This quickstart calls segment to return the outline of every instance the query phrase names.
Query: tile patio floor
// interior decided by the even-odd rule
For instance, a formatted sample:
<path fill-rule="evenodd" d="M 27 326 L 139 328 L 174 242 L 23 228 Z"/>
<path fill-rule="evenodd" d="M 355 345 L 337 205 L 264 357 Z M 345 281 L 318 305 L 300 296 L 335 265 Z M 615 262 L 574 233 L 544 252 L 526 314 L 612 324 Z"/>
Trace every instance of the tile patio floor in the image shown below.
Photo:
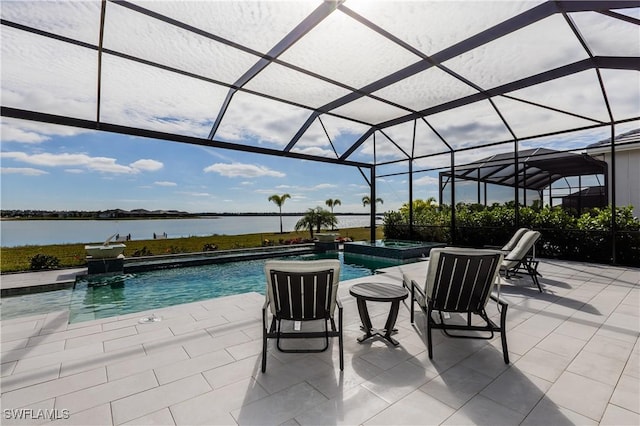
<path fill-rule="evenodd" d="M 359 280 L 343 282 L 340 289 L 345 315 L 345 370 L 339 371 L 337 349 L 320 354 L 286 354 L 270 349 L 266 374 L 260 372 L 261 336 L 260 312 L 264 297 L 253 293 L 182 305 L 153 311 L 164 319 L 160 322 L 140 324 L 141 313 L 68 325 L 68 312 L 1 321 L 2 361 L 2 425 L 51 423 L 46 417 L 59 417 L 53 424 L 106 425 L 129 424 L 193 425 L 198 424 L 324 425 L 483 424 L 491 425 L 640 424 L 640 269 L 544 260 L 540 264 L 544 294 L 538 293 L 527 276 L 501 287 L 502 296 L 509 302 L 508 337 L 511 365 L 503 364 L 499 337 L 491 341 L 450 339 L 435 332 L 434 360 L 427 359 L 423 314 L 418 312 L 415 327 L 410 324 L 408 308 L 402 306 L 398 322 L 400 347 L 392 348 L 376 339 L 360 345 L 355 339 L 361 335 L 355 301 L 348 293 L 348 287 Z M 370 304 L 374 325 L 385 322 L 388 304 Z M 398 268 L 391 268 L 375 279 L 400 284 Z M 400 267 L 417 278 L 425 272 L 425 262 Z M 490 302 L 489 313 L 497 314 L 495 305 Z M 26 420 L 15 419 L 16 414 L 33 418 Z"/>

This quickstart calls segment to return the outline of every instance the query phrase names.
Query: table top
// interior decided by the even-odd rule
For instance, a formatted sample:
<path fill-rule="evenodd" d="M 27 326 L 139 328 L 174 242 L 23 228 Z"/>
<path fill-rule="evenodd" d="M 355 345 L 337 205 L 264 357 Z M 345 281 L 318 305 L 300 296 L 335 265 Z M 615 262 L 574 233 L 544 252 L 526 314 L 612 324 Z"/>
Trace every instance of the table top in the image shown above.
<path fill-rule="evenodd" d="M 374 301 L 388 301 L 401 300 L 408 297 L 408 290 L 402 286 L 386 283 L 366 282 L 353 285 L 349 290 L 349 293 L 353 296 L 367 300 Z"/>

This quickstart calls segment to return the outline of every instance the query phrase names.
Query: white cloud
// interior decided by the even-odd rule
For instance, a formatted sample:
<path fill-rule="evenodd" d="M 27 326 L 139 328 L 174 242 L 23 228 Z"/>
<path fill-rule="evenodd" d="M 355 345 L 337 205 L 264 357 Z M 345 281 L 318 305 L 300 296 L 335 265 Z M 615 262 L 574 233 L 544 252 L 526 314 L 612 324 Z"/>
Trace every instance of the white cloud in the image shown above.
<path fill-rule="evenodd" d="M 225 163 L 216 163 L 205 168 L 204 172 L 208 173 L 211 172 L 219 174 L 226 177 L 239 177 L 252 178 L 264 176 L 279 177 L 284 177 L 287 175 L 278 171 L 267 168 L 268 167 L 253 164 L 233 163 L 229 164 Z"/>
<path fill-rule="evenodd" d="M 1 138 L 3 143 L 12 142 L 31 144 L 36 144 L 48 141 L 53 136 L 72 136 L 80 134 L 93 132 L 94 131 L 64 126 L 20 120 L 11 118 L 3 117 L 0 121 Z M 3 103 L 6 102 L 3 91 Z"/>
<path fill-rule="evenodd" d="M 177 186 L 177 183 L 168 181 L 157 181 L 153 183 L 158 186 L 169 187 L 173 187 Z"/>
<path fill-rule="evenodd" d="M 439 185 L 439 179 L 431 176 L 424 176 L 422 177 L 414 180 L 414 185 L 421 186 L 428 186 Z"/>
<path fill-rule="evenodd" d="M 162 163 L 152 160 L 139 160 L 128 166 L 117 164 L 117 160 L 113 158 L 103 157 L 92 157 L 86 154 L 78 154 L 66 153 L 58 154 L 48 153 L 28 154 L 24 152 L 1 152 L 0 157 L 30 164 L 46 167 L 85 167 L 90 170 L 104 173 L 121 174 L 136 174 L 145 171 L 153 171 L 163 167 Z"/>
<path fill-rule="evenodd" d="M 48 174 L 46 171 L 38 169 L 32 168 L 23 168 L 1 167 L 0 172 L 3 174 L 18 174 L 26 176 L 38 176 Z"/>
<path fill-rule="evenodd" d="M 141 171 L 156 171 L 163 168 L 163 163 L 150 159 L 142 159 L 134 162 L 129 165 L 134 169 Z"/>

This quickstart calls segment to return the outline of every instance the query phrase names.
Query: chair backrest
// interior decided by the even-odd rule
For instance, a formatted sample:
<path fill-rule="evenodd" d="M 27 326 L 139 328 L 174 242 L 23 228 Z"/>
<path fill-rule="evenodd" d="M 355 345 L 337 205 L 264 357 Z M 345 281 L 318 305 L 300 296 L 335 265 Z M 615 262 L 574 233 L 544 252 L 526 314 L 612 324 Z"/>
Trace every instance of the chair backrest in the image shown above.
<path fill-rule="evenodd" d="M 523 260 L 532 249 L 537 241 L 540 237 L 541 233 L 537 231 L 529 230 L 519 240 L 515 248 L 505 255 L 502 267 L 508 269 L 515 267 Z"/>
<path fill-rule="evenodd" d="M 433 309 L 452 312 L 479 312 L 486 306 L 491 292 L 499 277 L 498 272 L 502 261 L 503 255 L 500 251 L 483 249 L 471 249 L 447 247 L 443 248 L 432 249 L 430 253 L 425 290 L 427 298 Z"/>
<path fill-rule="evenodd" d="M 527 228 L 519 228 L 514 234 L 510 240 L 503 246 L 501 250 L 507 252 L 508 252 L 514 249 L 521 238 L 529 229 Z"/>
<path fill-rule="evenodd" d="M 267 283 L 266 293 L 270 303 L 270 309 L 273 315 L 281 319 L 306 320 L 316 318 L 332 317 L 336 306 L 337 294 L 340 277 L 340 261 L 335 259 L 321 259 L 323 260 L 305 261 L 270 260 L 265 262 L 265 272 Z"/>

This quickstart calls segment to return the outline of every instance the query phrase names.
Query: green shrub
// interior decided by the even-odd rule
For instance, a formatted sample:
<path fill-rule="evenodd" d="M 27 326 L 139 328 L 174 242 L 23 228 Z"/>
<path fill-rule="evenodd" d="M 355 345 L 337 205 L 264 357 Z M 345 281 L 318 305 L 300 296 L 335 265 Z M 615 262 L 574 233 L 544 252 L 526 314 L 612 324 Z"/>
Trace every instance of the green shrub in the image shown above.
<path fill-rule="evenodd" d="M 30 270 L 38 270 L 55 269 L 60 267 L 60 261 L 57 257 L 43 254 L 39 253 L 34 256 L 30 259 Z"/>
<path fill-rule="evenodd" d="M 536 246 L 537 254 L 544 257 L 604 263 L 612 263 L 612 259 L 611 207 L 594 208 L 578 217 L 559 207 L 544 207 L 535 206 L 519 208 L 519 226 L 539 230 L 542 234 L 540 241 Z M 515 230 L 515 210 L 512 202 L 503 205 L 497 204 L 486 207 L 479 204 L 465 204 L 461 203 L 456 206 L 456 225 L 455 244 L 459 246 L 479 247 L 488 246 L 501 246 L 509 240 Z M 449 244 L 453 242 L 449 227 L 451 218 L 451 209 L 447 206 L 438 207 L 417 199 L 414 203 L 414 220 L 412 233 L 408 221 L 408 204 L 403 205 L 399 212 L 390 212 L 384 215 L 384 233 L 387 238 L 441 242 Z M 616 208 L 616 226 L 615 241 L 616 263 L 633 266 L 640 266 L 640 221 L 634 217 L 632 206 Z"/>

